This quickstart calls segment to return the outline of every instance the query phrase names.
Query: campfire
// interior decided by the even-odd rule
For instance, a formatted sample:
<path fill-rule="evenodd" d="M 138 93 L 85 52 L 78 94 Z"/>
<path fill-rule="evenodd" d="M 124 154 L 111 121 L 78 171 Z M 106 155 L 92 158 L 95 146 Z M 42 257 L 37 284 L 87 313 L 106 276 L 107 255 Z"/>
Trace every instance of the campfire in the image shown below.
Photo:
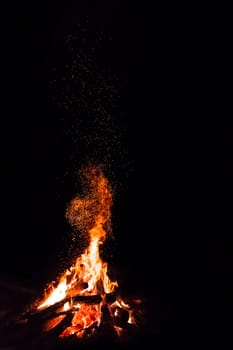
<path fill-rule="evenodd" d="M 60 340 L 70 338 L 78 340 L 90 339 L 106 332 L 114 337 L 121 338 L 133 333 L 138 326 L 138 321 L 142 306 L 142 300 L 138 298 L 122 298 L 119 292 L 118 282 L 110 279 L 108 272 L 108 264 L 102 260 L 100 253 L 100 247 L 105 241 L 107 234 L 111 232 L 111 208 L 113 200 L 112 189 L 103 172 L 101 167 L 87 167 L 82 172 L 84 194 L 74 197 L 66 208 L 66 217 L 76 233 L 81 232 L 87 235 L 89 244 L 83 253 L 78 257 L 71 267 L 62 274 L 45 289 L 42 298 L 34 302 L 23 319 L 27 322 L 40 321 L 43 325 L 43 333 L 48 333 L 56 331 L 57 336 Z"/>

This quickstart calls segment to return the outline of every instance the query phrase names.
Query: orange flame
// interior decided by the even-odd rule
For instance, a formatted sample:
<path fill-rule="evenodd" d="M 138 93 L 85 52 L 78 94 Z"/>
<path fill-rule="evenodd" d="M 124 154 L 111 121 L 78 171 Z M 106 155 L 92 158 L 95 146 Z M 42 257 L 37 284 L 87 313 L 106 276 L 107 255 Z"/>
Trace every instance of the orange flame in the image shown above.
<path fill-rule="evenodd" d="M 83 337 L 85 329 L 89 328 L 94 325 L 99 326 L 101 322 L 102 312 L 102 307 L 105 302 L 105 294 L 113 292 L 118 285 L 117 281 L 111 281 L 107 273 L 108 268 L 107 263 L 102 261 L 99 251 L 99 246 L 105 241 L 107 233 L 111 228 L 111 213 L 110 209 L 112 204 L 112 190 L 100 167 L 85 168 L 82 174 L 87 181 L 88 189 L 88 193 L 84 196 L 75 197 L 68 206 L 66 212 L 66 217 L 73 226 L 80 231 L 88 232 L 89 238 L 89 246 L 82 255 L 78 257 L 75 263 L 61 275 L 56 286 L 50 285 L 49 291 L 47 290 L 43 299 L 36 308 L 40 310 L 50 306 L 63 300 L 66 301 L 62 307 L 62 311 L 71 311 L 73 316 L 72 320 L 72 324 L 63 331 L 60 336 L 63 337 L 73 334 L 80 338 Z M 129 315 L 128 323 L 135 323 L 132 311 L 129 306 L 119 298 L 109 306 L 109 312 L 112 317 L 117 313 L 117 309 L 121 308 L 128 311 Z M 95 305 L 87 305 L 75 301 L 75 295 L 86 296 L 101 295 L 101 302 Z M 52 323 L 46 323 L 46 329 L 50 329 L 59 322 L 59 317 L 56 317 Z M 114 326 L 115 332 L 119 335 L 122 333 L 120 327 Z"/>

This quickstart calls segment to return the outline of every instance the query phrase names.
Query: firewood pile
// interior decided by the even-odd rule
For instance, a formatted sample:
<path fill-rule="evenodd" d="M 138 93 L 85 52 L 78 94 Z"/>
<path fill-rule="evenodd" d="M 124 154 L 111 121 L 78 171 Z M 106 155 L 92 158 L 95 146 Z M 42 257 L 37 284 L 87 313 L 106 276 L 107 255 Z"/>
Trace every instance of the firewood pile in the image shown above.
<path fill-rule="evenodd" d="M 114 316 L 113 318 L 110 306 L 117 302 L 118 296 L 116 292 L 103 295 L 73 295 L 72 302 L 86 305 L 91 307 L 102 303 L 101 309 L 102 315 L 100 324 L 95 323 L 88 327 L 82 330 L 82 337 L 77 337 L 75 331 L 67 337 L 61 338 L 60 336 L 64 330 L 69 329 L 75 312 L 79 312 L 74 307 L 64 311 L 64 304 L 70 301 L 70 297 L 62 300 L 42 310 L 34 310 L 28 305 L 25 310 L 0 321 L 0 350 L 52 350 L 63 349 L 84 348 L 94 348 L 97 344 L 102 343 L 112 348 L 128 344 L 138 336 L 140 331 L 137 325 L 129 323 L 129 312 L 116 306 L 114 309 Z M 137 299 L 131 301 L 131 305 L 134 309 L 138 317 L 138 323 L 142 322 L 142 303 Z M 122 330 L 121 337 L 115 332 L 116 328 Z"/>

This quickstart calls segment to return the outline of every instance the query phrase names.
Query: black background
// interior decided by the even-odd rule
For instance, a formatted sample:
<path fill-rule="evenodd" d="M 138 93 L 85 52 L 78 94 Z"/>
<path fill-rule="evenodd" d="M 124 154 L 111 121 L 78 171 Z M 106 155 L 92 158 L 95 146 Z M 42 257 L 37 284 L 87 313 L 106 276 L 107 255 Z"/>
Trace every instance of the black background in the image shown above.
<path fill-rule="evenodd" d="M 10 276 L 28 285 L 41 288 L 44 283 L 56 277 L 57 272 L 69 266 L 71 258 L 81 247 L 71 242 L 70 228 L 65 219 L 65 207 L 76 191 L 75 172 L 89 157 L 101 162 L 108 161 L 108 173 L 118 187 L 113 209 L 113 232 L 115 239 L 108 242 L 105 257 L 115 268 L 126 289 L 147 297 L 151 304 L 149 331 L 153 334 L 179 334 L 182 327 L 187 325 L 183 311 L 192 313 L 196 302 L 187 296 L 194 291 L 203 298 L 211 298 L 212 287 L 227 291 L 224 281 L 231 268 L 229 216 L 228 195 L 231 191 L 230 182 L 232 175 L 231 155 L 232 141 L 231 129 L 227 127 L 212 133 L 210 124 L 197 116 L 208 114 L 208 106 L 214 105 L 215 112 L 221 110 L 222 96 L 214 102 L 209 90 L 205 91 L 205 83 L 212 81 L 210 62 L 204 58 L 206 46 L 201 48 L 202 56 L 194 49 L 196 44 L 192 31 L 186 32 L 187 23 L 179 24 L 170 11 L 157 9 L 150 30 L 145 8 L 136 2 L 102 2 L 98 4 L 71 1 L 67 4 L 50 1 L 46 3 L 21 4 L 4 10 L 2 14 L 5 19 L 1 41 L 1 197 L 2 201 L 1 238 L 1 272 L 3 276 Z M 90 48 L 94 48 L 91 60 L 92 82 L 110 79 L 119 98 L 114 106 L 111 98 L 106 103 L 113 121 L 118 142 L 116 148 L 110 141 L 110 150 L 106 150 L 104 143 L 83 144 L 83 134 L 89 130 L 84 121 L 92 125 L 93 115 L 88 114 L 88 107 L 75 114 L 76 102 L 65 110 L 70 90 L 74 95 L 75 87 L 70 87 L 70 67 L 77 52 L 85 62 L 86 54 L 90 55 Z M 199 74 L 203 67 L 208 67 L 204 74 Z M 104 134 L 105 141 L 110 134 L 107 130 Z M 77 84 L 77 95 L 81 88 Z M 68 38 L 72 39 L 69 47 Z M 198 82 L 201 75 L 202 83 Z"/>

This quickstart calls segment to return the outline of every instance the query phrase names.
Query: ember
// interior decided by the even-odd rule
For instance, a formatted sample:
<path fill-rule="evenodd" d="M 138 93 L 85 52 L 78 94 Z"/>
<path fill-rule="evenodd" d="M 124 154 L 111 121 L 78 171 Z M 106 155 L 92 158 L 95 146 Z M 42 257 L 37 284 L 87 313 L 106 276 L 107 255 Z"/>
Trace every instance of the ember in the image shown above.
<path fill-rule="evenodd" d="M 120 297 L 117 292 L 118 282 L 111 280 L 108 274 L 108 264 L 101 259 L 99 249 L 100 245 L 104 243 L 107 233 L 111 228 L 111 220 L 112 190 L 100 167 L 89 167 L 84 170 L 82 174 L 88 186 L 88 190 L 85 196 L 78 196 L 72 199 L 66 210 L 66 217 L 74 228 L 80 231 L 85 232 L 89 235 L 89 245 L 82 255 L 78 257 L 75 263 L 59 277 L 56 283 L 51 283 L 49 287 L 45 290 L 43 298 L 35 303 L 34 310 L 30 310 L 30 317 L 35 319 L 39 318 L 45 321 L 43 327 L 45 332 L 49 332 L 53 329 L 59 329 L 59 338 L 63 338 L 74 336 L 79 339 L 84 339 L 98 333 L 98 330 L 107 322 L 112 331 L 117 337 L 126 334 L 130 328 L 136 326 L 136 321 L 135 312 L 141 303 L 140 299 L 131 300 L 131 302 L 127 302 Z M 66 324 L 62 328 L 58 328 L 62 323 Z M 66 318 L 71 321 L 63 323 Z"/>

